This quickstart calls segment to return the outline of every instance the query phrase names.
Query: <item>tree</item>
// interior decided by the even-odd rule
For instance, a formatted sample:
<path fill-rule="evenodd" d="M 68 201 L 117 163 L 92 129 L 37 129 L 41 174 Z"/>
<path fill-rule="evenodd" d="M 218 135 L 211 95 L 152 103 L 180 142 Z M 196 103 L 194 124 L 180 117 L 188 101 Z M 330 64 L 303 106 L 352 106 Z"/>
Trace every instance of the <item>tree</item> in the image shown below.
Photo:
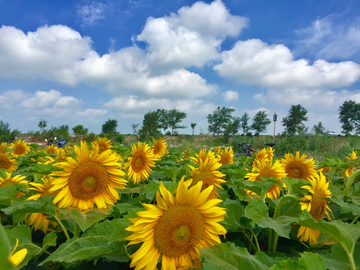
<path fill-rule="evenodd" d="M 106 121 L 102 126 L 102 133 L 105 134 L 112 132 L 116 132 L 117 124 L 118 126 L 118 121 L 114 119 L 110 120 L 110 119 Z"/>
<path fill-rule="evenodd" d="M 158 136 L 161 132 L 159 131 L 160 127 L 159 122 L 159 116 L 157 111 L 152 111 L 154 112 L 150 112 L 144 115 L 143 125 L 141 129 L 139 130 L 140 138 L 143 139 L 147 137 L 148 136 Z"/>
<path fill-rule="evenodd" d="M 40 132 L 43 133 L 47 125 L 47 121 L 42 119 L 41 119 L 38 124 L 39 129 L 40 127 Z"/>
<path fill-rule="evenodd" d="M 312 129 L 316 136 L 317 135 L 323 135 L 325 132 L 325 128 L 322 123 L 323 122 L 319 122 L 316 126 L 315 124 Z"/>
<path fill-rule="evenodd" d="M 85 129 L 83 125 L 78 125 L 72 128 L 72 129 L 75 134 L 75 142 L 77 138 L 77 135 L 84 135 L 88 133 L 88 129 L 86 127 Z"/>
<path fill-rule="evenodd" d="M 340 121 L 342 124 L 342 133 L 346 134 L 346 135 L 355 130 L 356 133 L 360 133 L 360 104 L 359 104 L 352 100 L 348 101 L 345 101 L 339 108 L 339 117 Z"/>
<path fill-rule="evenodd" d="M 227 143 L 230 136 L 230 134 L 234 136 L 239 130 L 240 128 L 240 118 L 238 117 L 233 117 L 232 119 L 225 128 L 224 132 L 225 142 L 226 143 Z"/>
<path fill-rule="evenodd" d="M 0 142 L 10 142 L 14 140 L 16 136 L 18 136 L 20 133 L 21 132 L 16 129 L 11 131 L 12 130 L 8 127 L 10 126 L 9 123 L 5 123 L 4 121 L 0 120 Z"/>
<path fill-rule="evenodd" d="M 162 129 L 163 129 L 163 133 L 165 134 L 167 129 L 169 128 L 169 122 L 168 115 L 168 111 L 164 109 L 159 109 L 156 111 L 158 115 L 158 120 L 159 128 Z"/>
<path fill-rule="evenodd" d="M 304 126 L 303 122 L 309 120 L 306 116 L 307 112 L 307 110 L 299 104 L 297 105 L 292 105 L 290 109 L 287 117 L 283 118 L 282 122 L 284 127 L 285 127 L 285 132 L 290 135 L 293 135 L 301 130 L 304 130 L 305 126 Z"/>
<path fill-rule="evenodd" d="M 243 116 L 240 119 L 240 126 L 242 130 L 242 134 L 246 134 L 250 129 L 250 127 L 248 123 L 248 122 L 250 119 L 249 115 L 245 112 Z"/>
<path fill-rule="evenodd" d="M 213 113 L 214 114 L 209 114 L 207 117 L 209 125 L 208 128 L 209 132 L 215 134 L 219 135 L 219 134 L 224 132 L 224 130 L 229 123 L 230 123 L 232 119 L 232 115 L 231 114 L 236 110 L 232 108 L 221 107 L 223 108 L 218 107 L 217 108 Z"/>
<path fill-rule="evenodd" d="M 182 129 L 187 127 L 178 124 L 182 122 L 182 120 L 186 118 L 186 114 L 185 112 L 181 112 L 176 109 L 172 109 L 167 111 L 167 117 L 169 126 L 171 129 L 171 134 L 174 135 L 174 131 L 176 131 L 176 129 L 182 128 Z"/>
<path fill-rule="evenodd" d="M 191 123 L 192 133 L 193 136 L 194 134 L 194 130 L 197 124 L 195 123 Z"/>
<path fill-rule="evenodd" d="M 252 122 L 251 129 L 255 131 L 256 131 L 257 134 L 261 134 L 262 133 L 266 130 L 266 126 L 270 124 L 271 122 L 271 121 L 268 117 L 267 119 L 267 115 L 266 111 L 261 111 L 257 112 L 253 119 L 253 124 Z"/>

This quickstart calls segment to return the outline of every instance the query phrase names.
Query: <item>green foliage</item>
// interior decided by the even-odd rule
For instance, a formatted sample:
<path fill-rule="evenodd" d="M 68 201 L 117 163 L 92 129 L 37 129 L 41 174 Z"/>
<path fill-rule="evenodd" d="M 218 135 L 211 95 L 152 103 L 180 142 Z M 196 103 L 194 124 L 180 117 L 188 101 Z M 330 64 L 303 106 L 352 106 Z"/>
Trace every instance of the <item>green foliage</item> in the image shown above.
<path fill-rule="evenodd" d="M 72 128 L 73 132 L 74 132 L 75 136 L 80 135 L 86 135 L 88 133 L 88 129 L 86 128 L 82 125 L 76 125 L 76 126 Z"/>
<path fill-rule="evenodd" d="M 194 130 L 197 124 L 195 123 L 191 123 L 192 133 L 193 136 L 194 134 Z"/>
<path fill-rule="evenodd" d="M 16 129 L 11 131 L 9 123 L 5 123 L 4 121 L 0 120 L 0 142 L 10 142 L 14 141 L 15 137 L 19 135 L 20 133 L 21 132 Z"/>
<path fill-rule="evenodd" d="M 240 126 L 242 130 L 242 134 L 245 135 L 250 130 L 250 126 L 249 126 L 248 122 L 250 119 L 249 115 L 245 112 L 243 116 L 240 119 Z"/>
<path fill-rule="evenodd" d="M 152 111 L 154 112 L 150 112 L 144 115 L 144 118 L 142 127 L 139 131 L 140 139 L 143 140 L 150 137 L 158 137 L 161 133 L 159 130 L 161 127 L 159 123 L 159 113 L 156 111 Z"/>
<path fill-rule="evenodd" d="M 315 124 L 312 129 L 316 136 L 317 135 L 322 135 L 324 134 L 326 130 L 322 123 L 323 122 L 319 122 L 316 126 Z"/>
<path fill-rule="evenodd" d="M 47 125 L 47 121 L 42 119 L 41 119 L 38 124 L 39 129 L 40 127 L 40 132 L 42 133 L 44 132 Z"/>
<path fill-rule="evenodd" d="M 287 117 L 283 118 L 282 122 L 284 127 L 285 127 L 285 132 L 288 134 L 293 135 L 297 132 L 299 133 L 302 129 L 303 131 L 305 127 L 303 123 L 303 122 L 309 120 L 306 116 L 307 112 L 307 110 L 299 104 L 297 105 L 292 105 L 290 109 Z"/>
<path fill-rule="evenodd" d="M 342 124 L 342 133 L 346 134 L 347 135 L 355 130 L 356 133 L 360 133 L 360 104 L 359 104 L 352 100 L 348 101 L 345 101 L 339 108 L 339 119 Z"/>
<path fill-rule="evenodd" d="M 217 108 L 213 113 L 214 114 L 210 114 L 207 116 L 208 122 L 209 124 L 208 129 L 210 133 L 218 135 L 223 133 L 227 126 L 231 122 L 233 118 L 231 114 L 236 110 L 232 108 L 221 107 L 223 108 L 217 107 Z"/>
<path fill-rule="evenodd" d="M 102 134 L 106 134 L 112 132 L 116 132 L 116 129 L 118 125 L 118 121 L 114 119 L 110 119 L 106 121 L 102 126 Z"/>
<path fill-rule="evenodd" d="M 266 127 L 271 123 L 271 121 L 267 116 L 267 115 L 266 111 L 261 111 L 257 112 L 253 119 L 253 124 L 252 122 L 251 129 L 253 130 L 258 134 L 260 134 L 266 131 Z"/>

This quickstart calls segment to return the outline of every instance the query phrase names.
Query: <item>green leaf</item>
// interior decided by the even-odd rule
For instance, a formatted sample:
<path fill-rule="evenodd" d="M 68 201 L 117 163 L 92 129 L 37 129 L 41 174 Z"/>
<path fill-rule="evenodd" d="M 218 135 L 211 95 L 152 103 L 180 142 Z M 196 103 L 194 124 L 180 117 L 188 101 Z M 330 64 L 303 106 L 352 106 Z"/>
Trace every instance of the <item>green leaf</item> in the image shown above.
<path fill-rule="evenodd" d="M 261 220 L 267 217 L 268 217 L 268 208 L 266 204 L 260 199 L 259 198 L 255 198 L 247 205 L 244 211 L 244 215 L 252 220 L 252 227 L 256 226 L 255 225 L 255 223 L 259 223 Z"/>
<path fill-rule="evenodd" d="M 1 238 L 0 245 L 0 264 L 3 270 L 4 269 L 13 270 L 18 269 L 9 261 L 8 257 L 13 249 L 15 247 L 11 245 L 5 230 L 2 224 L 0 222 L 0 240 Z M 15 250 L 18 251 L 19 249 Z"/>
<path fill-rule="evenodd" d="M 18 202 L 15 204 L 4 209 L 3 210 L 5 214 L 18 214 L 37 213 L 41 213 L 51 215 L 55 215 L 56 209 L 56 208 L 52 203 L 53 196 L 48 196 L 50 197 L 41 197 L 37 200 L 32 200 L 26 201 L 26 200 Z"/>
<path fill-rule="evenodd" d="M 259 227 L 266 228 L 270 228 L 274 230 L 279 236 L 290 239 L 289 234 L 291 230 L 291 227 L 292 223 L 297 222 L 299 218 L 295 217 L 285 216 L 281 216 L 273 220 L 274 219 L 268 217 L 263 219 L 258 223 Z"/>
<path fill-rule="evenodd" d="M 303 226 L 318 230 L 319 231 L 330 236 L 337 242 L 343 245 L 348 251 L 348 252 L 352 253 L 356 242 L 360 236 L 360 223 L 355 224 L 351 224 L 343 223 L 342 221 L 338 220 L 327 222 L 323 220 L 316 222 L 310 214 L 306 211 L 302 211 L 299 217 L 299 224 Z"/>
<path fill-rule="evenodd" d="M 177 178 L 177 177 L 181 172 L 182 171 L 182 167 L 168 166 L 157 166 L 157 168 L 158 168 L 163 172 L 174 182 L 176 182 Z"/>
<path fill-rule="evenodd" d="M 269 266 L 275 262 L 272 259 L 263 253 L 259 253 L 255 256 L 248 253 L 248 252 L 245 248 L 237 247 L 234 243 L 228 242 L 224 243 L 210 247 L 211 248 L 200 249 L 200 253 L 205 260 L 203 264 L 203 268 L 209 270 L 225 270 L 238 269 L 265 270 L 269 269 Z"/>
<path fill-rule="evenodd" d="M 285 182 L 289 194 L 294 194 L 301 193 L 304 191 L 300 188 L 305 185 L 309 185 L 309 181 L 307 181 L 303 179 L 297 179 L 289 177 L 285 177 L 281 179 Z"/>
<path fill-rule="evenodd" d="M 30 227 L 25 225 L 19 225 L 9 230 L 6 231 L 6 232 L 13 246 L 15 246 L 16 239 L 19 239 L 18 251 L 24 248 L 26 248 L 28 252 L 25 258 L 21 263 L 19 266 L 21 268 L 26 265 L 27 265 L 30 260 L 40 255 L 42 251 L 42 250 L 39 246 L 35 245 L 32 241 L 32 237 Z"/>
<path fill-rule="evenodd" d="M 140 193 L 141 196 L 145 196 L 146 198 L 147 199 L 151 201 L 155 199 L 156 194 L 159 189 L 160 181 L 155 180 L 153 181 L 144 187 L 144 188 Z M 171 192 L 173 192 L 176 188 L 177 187 L 177 183 L 172 182 L 168 181 L 163 181 L 164 186 Z"/>
<path fill-rule="evenodd" d="M 43 250 L 45 250 L 49 247 L 51 246 L 55 247 L 57 245 L 56 240 L 57 240 L 57 236 L 55 232 L 47 232 L 43 240 L 43 246 L 42 244 Z"/>
<path fill-rule="evenodd" d="M 273 185 L 273 183 L 269 181 L 267 182 L 256 181 L 252 182 L 253 181 L 247 181 L 243 179 L 237 179 L 232 182 L 240 187 L 252 191 L 258 195 L 262 198 L 264 198 L 267 192 Z"/>
<path fill-rule="evenodd" d="M 134 224 L 130 222 L 127 217 L 125 217 L 123 218 L 118 220 L 113 230 L 109 242 L 118 241 L 122 242 L 126 240 L 124 238 L 132 234 L 132 232 L 124 230 L 129 226 L 129 225 Z"/>
<path fill-rule="evenodd" d="M 360 215 L 360 206 L 358 206 L 355 204 L 351 202 L 345 202 L 338 198 L 333 198 L 330 200 L 341 207 L 341 213 L 343 214 L 350 213 L 356 216 Z"/>
<path fill-rule="evenodd" d="M 232 232 L 241 231 L 240 224 L 240 219 L 242 216 L 244 211 L 244 207 L 239 200 L 233 200 L 227 199 L 223 202 L 223 206 L 227 209 L 227 214 L 222 222 L 222 225 L 226 228 L 228 232 Z"/>
<path fill-rule="evenodd" d="M 309 252 L 305 252 L 300 254 L 301 258 L 297 260 L 298 261 L 288 259 L 286 260 L 277 261 L 276 264 L 271 267 L 270 270 L 285 270 L 283 269 L 292 270 L 326 270 L 326 268 L 325 263 L 323 259 L 319 254 Z"/>
<path fill-rule="evenodd" d="M 109 211 L 101 211 L 97 209 L 93 209 L 89 211 L 88 211 L 84 214 L 77 209 L 75 208 L 71 208 L 73 209 L 59 209 L 59 210 L 64 216 L 61 218 L 66 219 L 70 218 L 72 219 L 78 224 L 80 228 L 83 232 L 98 222 L 105 219 L 109 214 Z"/>
<path fill-rule="evenodd" d="M 15 198 L 15 196 L 17 193 L 18 192 L 16 186 L 14 185 L 10 187 L 1 187 L 0 190 L 0 204 L 3 205 L 12 205 L 11 200 Z"/>
<path fill-rule="evenodd" d="M 330 251 L 324 254 L 322 254 L 322 256 L 325 262 L 327 269 L 332 270 L 351 270 L 347 254 L 346 253 L 340 244 L 337 244 L 332 246 Z M 354 254 L 355 262 L 358 267 L 356 268 L 359 268 L 360 264 L 360 246 L 358 243 L 355 247 Z"/>

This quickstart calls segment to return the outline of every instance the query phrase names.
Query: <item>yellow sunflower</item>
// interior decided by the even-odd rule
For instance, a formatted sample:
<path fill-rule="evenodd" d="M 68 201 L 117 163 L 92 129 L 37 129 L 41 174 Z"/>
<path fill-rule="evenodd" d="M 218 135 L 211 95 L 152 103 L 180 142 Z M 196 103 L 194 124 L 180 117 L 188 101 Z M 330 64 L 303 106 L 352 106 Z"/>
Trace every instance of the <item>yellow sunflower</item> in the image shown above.
<path fill-rule="evenodd" d="M 153 145 L 152 147 L 153 151 L 153 155 L 157 157 L 156 158 L 160 160 L 162 157 L 163 156 L 166 154 L 167 148 L 165 140 L 162 138 L 158 140 L 157 140 L 153 138 Z"/>
<path fill-rule="evenodd" d="M 223 179 L 226 175 L 222 173 L 217 170 L 217 169 L 222 166 L 215 157 L 211 159 L 208 158 L 203 161 L 200 158 L 200 165 L 198 169 L 190 165 L 188 165 L 191 169 L 190 176 L 191 174 L 192 178 L 188 180 L 190 186 L 195 186 L 200 180 L 203 184 L 202 190 L 206 189 L 209 186 L 214 186 L 212 192 L 209 197 L 209 199 L 213 199 L 218 198 L 219 195 L 216 187 L 223 189 L 220 184 L 227 182 Z"/>
<path fill-rule="evenodd" d="M 2 142 L 0 145 L 0 153 L 7 153 L 6 146 L 7 148 L 7 143 L 6 142 Z"/>
<path fill-rule="evenodd" d="M 287 176 L 283 166 L 282 166 L 278 160 L 276 160 L 273 165 L 272 160 L 258 160 L 256 165 L 258 166 L 253 167 L 252 172 L 247 173 L 244 178 L 248 178 L 247 181 L 264 181 L 259 177 L 275 177 L 279 179 L 280 180 L 282 180 L 282 178 Z M 277 184 L 273 184 L 273 185 L 267 192 L 265 197 L 273 199 L 278 197 L 280 194 L 281 189 Z M 258 195 L 247 189 L 247 191 L 246 192 L 251 195 Z"/>
<path fill-rule="evenodd" d="M 9 148 L 15 150 L 12 153 L 12 155 L 16 157 L 21 156 L 25 156 L 29 151 L 30 153 L 30 146 L 25 141 L 21 140 L 17 140 L 17 141 L 11 144 Z"/>
<path fill-rule="evenodd" d="M 354 171 L 354 167 L 353 166 L 349 167 L 345 172 L 345 174 L 347 177 L 351 177 L 350 176 Z M 357 158 L 357 153 L 356 151 L 352 151 L 351 155 L 348 157 L 346 157 L 346 160 L 353 160 Z"/>
<path fill-rule="evenodd" d="M 226 147 L 225 149 L 220 152 L 219 161 L 222 165 L 233 164 L 234 164 L 233 157 L 234 159 L 233 149 L 229 148 Z"/>
<path fill-rule="evenodd" d="M 53 145 L 48 145 L 50 146 L 47 146 L 44 150 L 45 153 L 50 154 L 56 154 L 54 155 L 58 154 L 59 148 L 57 148 L 57 147 Z"/>
<path fill-rule="evenodd" d="M 281 163 L 285 168 L 285 170 L 289 177 L 300 179 L 309 180 L 311 176 L 313 176 L 317 174 L 315 161 L 312 159 L 314 158 L 306 159 L 307 157 L 304 153 L 300 158 L 300 153 L 298 150 L 295 156 L 291 153 L 289 153 L 285 154 L 283 159 L 281 159 Z"/>
<path fill-rule="evenodd" d="M 16 170 L 17 168 L 17 164 L 16 160 L 12 158 L 5 153 L 0 152 L 0 169 L 6 169 L 7 171 L 12 172 Z"/>
<path fill-rule="evenodd" d="M 112 144 L 110 140 L 105 137 L 104 138 L 98 137 L 99 138 L 95 141 L 91 143 L 92 148 L 96 148 L 97 145 L 99 149 L 99 154 L 100 154 L 105 151 L 112 148 Z"/>
<path fill-rule="evenodd" d="M 25 179 L 25 176 L 17 175 L 13 177 L 11 177 L 11 173 L 5 172 L 6 173 L 6 177 L 4 178 L 0 177 L 0 188 L 3 187 L 10 187 L 14 185 L 16 183 L 25 184 L 26 186 L 28 185 L 28 181 L 23 179 Z M 25 193 L 18 191 L 16 195 L 16 197 L 20 197 L 25 195 Z"/>
<path fill-rule="evenodd" d="M 178 269 L 182 267 L 191 266 L 201 257 L 198 248 L 208 247 L 222 243 L 218 235 L 225 235 L 227 232 L 224 227 L 217 223 L 223 220 L 226 213 L 225 209 L 217 206 L 223 200 L 217 199 L 208 200 L 214 186 L 212 185 L 202 191 L 203 182 L 199 182 L 189 189 L 183 178 L 179 182 L 175 199 L 171 192 L 169 192 L 161 182 L 160 187 L 156 195 L 157 205 L 147 204 L 142 204 L 146 210 L 137 213 L 139 217 L 130 220 L 133 224 L 125 229 L 133 234 L 124 239 L 131 241 L 127 245 L 142 243 L 141 247 L 137 251 L 131 255 L 132 260 L 130 266 L 135 268 L 135 270 L 146 269 L 155 269 L 161 255 L 162 270 Z"/>
<path fill-rule="evenodd" d="M 124 165 L 124 169 L 128 169 L 127 174 L 128 177 L 131 178 L 134 183 L 137 184 L 143 180 L 147 180 L 152 171 L 151 167 L 155 167 L 155 161 L 157 160 L 148 144 L 139 142 L 138 141 L 138 145 L 132 144 L 131 151 L 131 155 L 128 160 Z"/>
<path fill-rule="evenodd" d="M 215 155 L 220 154 L 221 148 L 221 146 L 216 146 L 218 147 L 215 147 L 214 151 Z"/>
<path fill-rule="evenodd" d="M 54 204 L 59 203 L 59 208 L 68 208 L 73 207 L 82 211 L 92 209 L 95 203 L 99 209 L 107 208 L 107 204 L 113 205 L 119 199 L 119 195 L 116 189 L 125 189 L 127 182 L 123 177 L 126 174 L 120 170 L 121 164 L 118 163 L 118 158 L 112 154 L 110 149 L 99 154 L 98 146 L 93 150 L 89 150 L 88 146 L 85 142 L 81 142 L 81 147 L 74 146 L 76 159 L 69 157 L 66 162 L 55 163 L 54 166 L 64 169 L 61 171 L 52 172 L 52 176 L 59 177 L 52 181 L 53 187 L 48 190 L 51 192 L 61 190 L 53 200 Z"/>
<path fill-rule="evenodd" d="M 210 159 L 216 159 L 214 152 L 210 151 L 212 150 L 207 151 L 206 149 L 201 149 L 199 152 L 199 154 L 195 154 L 196 157 L 190 157 L 195 163 L 199 164 L 200 162 L 200 160 L 205 161 L 205 159 L 209 158 Z"/>
<path fill-rule="evenodd" d="M 256 166 L 258 160 L 263 160 L 265 161 L 272 160 L 272 159 L 274 155 L 274 149 L 271 147 L 267 147 L 265 148 L 264 148 L 256 154 L 256 156 L 253 163 L 253 166 Z"/>
<path fill-rule="evenodd" d="M 9 259 L 11 263 L 15 266 L 18 266 L 24 259 L 27 253 L 27 249 L 25 248 L 20 250 L 15 253 L 15 251 L 18 245 L 19 241 L 20 240 L 16 239 L 16 243 L 14 248 L 10 255 L 9 254 Z"/>
<path fill-rule="evenodd" d="M 307 210 L 316 221 L 318 221 L 323 218 L 325 213 L 330 220 L 330 217 L 327 211 L 331 211 L 327 204 L 326 198 L 331 198 L 331 193 L 328 189 L 330 183 L 326 181 L 326 177 L 320 172 L 319 174 L 316 174 L 310 177 L 309 181 L 311 185 L 307 185 L 301 187 L 307 189 L 312 195 L 307 195 L 300 199 L 299 199 L 301 206 L 301 210 Z M 300 241 L 308 241 L 312 244 L 317 244 L 317 239 L 320 233 L 318 230 L 313 229 L 301 226 L 296 237 L 300 237 Z"/>

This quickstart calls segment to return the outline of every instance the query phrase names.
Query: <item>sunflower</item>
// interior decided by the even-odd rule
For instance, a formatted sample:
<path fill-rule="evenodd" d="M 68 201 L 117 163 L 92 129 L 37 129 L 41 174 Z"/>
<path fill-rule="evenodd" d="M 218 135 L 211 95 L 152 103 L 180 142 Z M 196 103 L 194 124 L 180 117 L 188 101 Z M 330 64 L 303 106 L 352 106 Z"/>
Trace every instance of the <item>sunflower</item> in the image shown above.
<path fill-rule="evenodd" d="M 351 155 L 348 157 L 346 157 L 346 160 L 351 161 L 349 160 L 353 160 L 357 158 L 357 153 L 356 151 L 352 151 Z M 351 177 L 350 176 L 354 171 L 354 167 L 353 166 L 349 167 L 345 172 L 345 174 L 347 177 Z"/>
<path fill-rule="evenodd" d="M 234 164 L 233 157 L 234 159 L 233 149 L 229 148 L 226 147 L 225 149 L 220 152 L 219 162 L 223 165 L 232 164 Z"/>
<path fill-rule="evenodd" d="M 137 213 L 139 217 L 130 220 L 133 224 L 126 228 L 127 232 L 131 230 L 132 234 L 124 239 L 131 241 L 127 245 L 142 243 L 141 247 L 137 251 L 131 255 L 132 260 L 130 266 L 135 268 L 135 270 L 144 269 L 155 269 L 161 255 L 162 270 L 177 269 L 187 266 L 192 266 L 195 262 L 199 261 L 200 255 L 198 248 L 208 247 L 222 243 L 218 235 L 225 235 L 227 232 L 224 227 L 217 223 L 223 220 L 226 213 L 225 209 L 217 206 L 223 200 L 217 199 L 208 200 L 214 186 L 212 185 L 202 191 L 203 184 L 201 181 L 189 188 L 185 182 L 183 177 L 178 184 L 176 197 L 166 189 L 162 182 L 156 196 L 157 205 L 147 204 L 142 204 L 146 210 Z"/>
<path fill-rule="evenodd" d="M 200 160 L 205 161 L 206 158 L 212 159 L 216 159 L 215 155 L 213 154 L 215 153 L 210 150 L 208 151 L 205 149 L 201 149 L 199 152 L 199 154 L 195 154 L 196 157 L 190 157 L 195 163 L 199 164 L 200 162 Z"/>
<path fill-rule="evenodd" d="M 120 198 L 116 188 L 124 189 L 127 182 L 123 177 L 126 174 L 120 170 L 121 164 L 117 163 L 118 158 L 112 154 L 110 149 L 99 154 L 99 148 L 97 147 L 93 150 L 89 150 L 88 146 L 85 142 L 81 142 L 81 147 L 74 146 L 76 159 L 69 157 L 66 162 L 55 163 L 54 166 L 64 169 L 61 171 L 52 172 L 52 176 L 57 176 L 58 178 L 52 181 L 53 187 L 48 190 L 51 192 L 61 190 L 53 200 L 54 204 L 59 203 L 59 208 L 67 208 L 74 207 L 81 211 L 92 209 L 95 203 L 99 209 L 107 208 L 107 204 L 113 205 Z"/>
<path fill-rule="evenodd" d="M 318 174 L 316 174 L 310 177 L 309 181 L 312 186 L 308 185 L 302 186 L 303 189 L 307 189 L 312 195 L 305 195 L 303 198 L 299 199 L 301 206 L 301 210 L 307 210 L 316 221 L 318 221 L 323 218 L 325 213 L 330 220 L 330 217 L 327 211 L 331 211 L 327 204 L 326 198 L 331 198 L 331 192 L 328 190 L 329 184 L 326 180 L 325 176 L 321 172 Z M 313 229 L 302 226 L 299 229 L 297 236 L 299 238 L 300 236 L 300 241 L 308 241 L 312 244 L 317 244 L 317 239 L 320 233 L 318 230 Z"/>
<path fill-rule="evenodd" d="M 195 186 L 200 180 L 203 184 L 202 190 L 206 189 L 209 186 L 214 186 L 212 192 L 209 197 L 211 199 L 216 199 L 219 195 L 217 191 L 216 187 L 222 188 L 220 184 L 227 182 L 223 179 L 226 175 L 222 173 L 217 170 L 217 169 L 222 166 L 215 157 L 211 159 L 208 158 L 203 161 L 200 158 L 200 165 L 198 169 L 188 164 L 192 171 L 190 174 L 192 178 L 188 180 L 190 186 Z"/>
<path fill-rule="evenodd" d="M 309 180 L 311 176 L 317 175 L 316 174 L 316 166 L 315 162 L 312 158 L 304 160 L 308 157 L 304 153 L 300 158 L 300 153 L 298 150 L 295 156 L 291 153 L 289 153 L 285 154 L 283 159 L 281 159 L 281 163 L 285 168 L 285 170 L 289 177 L 300 179 Z"/>
<path fill-rule="evenodd" d="M 18 266 L 24 259 L 27 253 L 27 249 L 25 248 L 20 250 L 15 253 L 14 253 L 18 245 L 19 241 L 16 237 L 16 242 L 15 246 L 13 250 L 9 256 L 9 259 L 11 263 L 15 266 Z"/>
<path fill-rule="evenodd" d="M 147 180 L 152 171 L 151 167 L 155 167 L 155 161 L 157 160 L 148 144 L 144 143 L 138 142 L 137 146 L 134 144 L 132 144 L 131 151 L 131 157 L 129 157 L 127 162 L 124 165 L 124 169 L 128 169 L 127 174 L 128 177 L 131 178 L 134 183 L 137 184 L 143 180 Z"/>
<path fill-rule="evenodd" d="M 56 154 L 54 155 L 58 154 L 59 150 L 60 149 L 55 146 L 51 145 L 50 145 L 45 148 L 47 149 L 44 149 L 44 152 L 48 154 Z"/>
<path fill-rule="evenodd" d="M 221 146 L 216 146 L 218 147 L 215 147 L 214 151 L 215 155 L 220 154 L 221 148 Z"/>
<path fill-rule="evenodd" d="M 257 153 L 253 163 L 253 166 L 256 166 L 256 162 L 259 160 L 263 160 L 265 161 L 272 160 L 272 159 L 274 155 L 274 150 L 272 147 L 263 148 L 263 149 Z"/>
<path fill-rule="evenodd" d="M 14 149 L 14 152 L 13 150 L 12 155 L 16 157 L 21 156 L 25 156 L 29 151 L 30 153 L 30 146 L 25 141 L 21 140 L 17 140 L 17 141 L 11 144 L 9 148 Z"/>
<path fill-rule="evenodd" d="M 6 176 L 5 178 L 0 177 L 0 188 L 3 187 L 10 187 L 14 185 L 16 183 L 25 184 L 26 186 L 28 185 L 28 181 L 24 180 L 25 178 L 25 176 L 17 175 L 13 177 L 11 177 L 11 173 L 5 172 Z M 16 195 L 16 197 L 20 197 L 25 195 L 25 193 L 18 191 Z"/>
<path fill-rule="evenodd" d="M 99 138 L 95 141 L 91 143 L 92 148 L 96 148 L 97 145 L 99 149 L 99 154 L 100 154 L 105 151 L 112 148 L 112 144 L 110 140 L 105 137 L 104 138 L 98 137 Z"/>
<path fill-rule="evenodd" d="M 283 167 L 277 159 L 274 163 L 273 165 L 272 160 L 258 160 L 256 165 L 258 166 L 253 167 L 252 172 L 247 173 L 244 178 L 248 178 L 247 181 L 264 181 L 259 177 L 275 177 L 279 179 L 280 180 L 284 177 L 288 176 L 287 175 Z M 272 199 L 277 198 L 280 194 L 281 189 L 277 184 L 273 184 L 273 185 L 267 192 L 265 197 L 268 198 Z M 247 189 L 247 191 L 246 192 L 251 195 L 258 195 Z"/>
<path fill-rule="evenodd" d="M 160 140 L 153 139 L 153 145 L 152 147 L 153 151 L 153 155 L 157 157 L 156 158 L 160 160 L 162 157 L 163 156 L 166 154 L 167 148 L 165 140 L 163 138 L 159 139 Z"/>
<path fill-rule="evenodd" d="M 7 152 L 6 148 L 7 144 L 6 142 L 2 142 L 0 145 L 0 153 L 7 153 Z"/>
<path fill-rule="evenodd" d="M 0 169 L 5 169 L 9 172 L 12 172 L 16 170 L 17 168 L 17 164 L 16 160 L 12 158 L 5 153 L 0 152 Z"/>

